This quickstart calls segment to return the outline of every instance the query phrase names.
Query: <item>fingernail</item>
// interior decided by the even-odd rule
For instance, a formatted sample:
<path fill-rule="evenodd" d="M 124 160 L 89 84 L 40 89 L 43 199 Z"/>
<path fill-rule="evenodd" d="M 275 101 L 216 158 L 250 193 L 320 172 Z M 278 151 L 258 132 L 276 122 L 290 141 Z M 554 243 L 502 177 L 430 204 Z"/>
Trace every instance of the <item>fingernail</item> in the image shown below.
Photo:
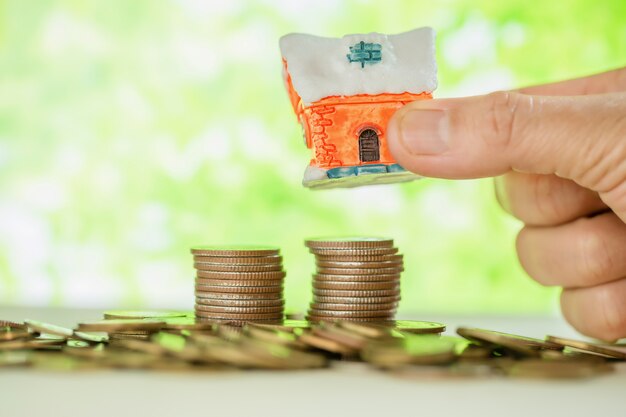
<path fill-rule="evenodd" d="M 422 155 L 435 155 L 445 152 L 448 148 L 448 121 L 447 116 L 444 110 L 423 110 L 413 109 L 404 114 L 400 122 L 400 135 L 403 147 L 411 154 Z"/>

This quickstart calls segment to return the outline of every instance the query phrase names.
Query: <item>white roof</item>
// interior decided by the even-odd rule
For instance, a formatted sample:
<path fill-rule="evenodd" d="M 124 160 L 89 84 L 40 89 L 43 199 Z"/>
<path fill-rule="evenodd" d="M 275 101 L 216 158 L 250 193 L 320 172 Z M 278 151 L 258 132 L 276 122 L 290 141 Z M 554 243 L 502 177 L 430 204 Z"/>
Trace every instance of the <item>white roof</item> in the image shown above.
<path fill-rule="evenodd" d="M 424 92 L 430 93 L 436 89 L 437 83 L 434 40 L 435 34 L 432 28 L 424 27 L 407 32 L 394 35 L 388 35 L 376 33 L 347 35 L 341 38 L 331 38 L 295 33 L 283 36 L 280 40 L 280 48 L 294 87 L 305 105 L 329 96 L 348 96 L 358 94 L 402 93 L 406 92 L 418 94 Z M 351 52 L 350 47 L 359 47 L 361 42 L 380 45 L 381 58 L 379 62 L 350 62 L 348 56 Z"/>

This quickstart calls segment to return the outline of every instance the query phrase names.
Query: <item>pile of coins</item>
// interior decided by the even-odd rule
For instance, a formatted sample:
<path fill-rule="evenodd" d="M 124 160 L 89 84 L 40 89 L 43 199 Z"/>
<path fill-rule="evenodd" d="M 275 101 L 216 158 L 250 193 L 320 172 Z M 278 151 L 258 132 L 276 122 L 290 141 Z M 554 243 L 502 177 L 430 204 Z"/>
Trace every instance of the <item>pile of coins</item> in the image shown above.
<path fill-rule="evenodd" d="M 305 244 L 316 257 L 316 272 L 313 276 L 313 300 L 308 311 L 307 319 L 313 322 L 336 319 L 367 322 L 393 320 L 400 298 L 400 276 L 403 269 L 403 258 L 395 247 L 392 239 L 360 237 L 356 238 L 323 238 L 306 240 Z"/>
<path fill-rule="evenodd" d="M 305 369 L 326 367 L 335 360 L 349 359 L 353 364 L 360 362 L 395 375 L 431 380 L 435 377 L 458 377 L 573 378 L 586 378 L 604 375 L 614 370 L 613 362 L 626 360 L 625 345 L 591 342 L 552 336 L 540 339 L 478 328 L 457 328 L 457 335 L 443 334 L 447 327 L 441 323 L 418 321 L 393 321 L 362 323 L 338 320 L 331 322 L 310 323 L 305 321 L 284 320 L 276 324 L 248 323 L 241 327 L 197 320 L 187 313 L 160 311 L 114 311 L 105 313 L 105 320 L 81 322 L 73 328 L 32 320 L 21 322 L 0 320 L 0 368 L 21 366 L 50 370 L 135 369 L 221 372 L 229 368 L 250 369 Z M 152 334 L 149 339 L 118 339 L 110 337 L 115 333 L 144 331 Z"/>
<path fill-rule="evenodd" d="M 282 257 L 278 248 L 245 246 L 231 247 L 209 247 L 204 246 L 191 248 L 194 259 L 194 266 L 196 270 L 195 289 L 195 318 L 202 320 L 240 325 L 250 322 L 272 323 L 283 320 L 284 310 L 283 285 L 286 274 L 282 264 Z"/>

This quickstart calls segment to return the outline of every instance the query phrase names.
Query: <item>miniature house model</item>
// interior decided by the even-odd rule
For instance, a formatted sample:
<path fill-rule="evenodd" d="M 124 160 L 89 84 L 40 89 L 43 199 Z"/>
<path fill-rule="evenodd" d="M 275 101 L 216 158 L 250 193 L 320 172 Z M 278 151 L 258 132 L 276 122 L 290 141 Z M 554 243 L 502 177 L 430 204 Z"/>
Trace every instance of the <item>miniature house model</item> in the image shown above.
<path fill-rule="evenodd" d="M 303 183 L 306 187 L 317 188 L 350 187 L 368 184 L 408 181 L 419 177 L 405 170 L 394 161 L 386 142 L 387 123 L 397 109 L 414 100 L 432 98 L 431 94 L 437 86 L 434 40 L 434 31 L 430 28 L 422 28 L 395 35 L 386 35 L 377 33 L 348 35 L 341 38 L 328 38 L 302 34 L 290 34 L 281 38 L 280 45 L 284 69 L 284 77 L 291 103 L 304 132 L 305 143 L 312 151 L 312 158 L 305 172 Z"/>

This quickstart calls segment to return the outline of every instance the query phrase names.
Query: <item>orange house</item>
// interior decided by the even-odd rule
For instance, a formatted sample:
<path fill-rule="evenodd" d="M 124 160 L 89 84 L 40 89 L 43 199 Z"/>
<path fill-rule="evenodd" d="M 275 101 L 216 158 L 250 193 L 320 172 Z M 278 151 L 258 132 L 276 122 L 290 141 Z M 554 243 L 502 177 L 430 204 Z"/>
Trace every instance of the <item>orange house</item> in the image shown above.
<path fill-rule="evenodd" d="M 387 123 L 396 110 L 409 102 L 419 99 L 430 99 L 437 84 L 434 45 L 434 31 L 430 28 L 422 28 L 392 36 L 375 33 L 345 36 L 341 38 L 326 38 L 303 34 L 290 34 L 281 38 L 280 45 L 283 60 L 284 78 L 292 106 L 302 127 L 306 145 L 312 152 L 312 157 L 304 175 L 303 185 L 312 188 L 352 187 L 363 185 L 407 181 L 419 178 L 396 164 L 388 148 L 386 138 Z"/>

